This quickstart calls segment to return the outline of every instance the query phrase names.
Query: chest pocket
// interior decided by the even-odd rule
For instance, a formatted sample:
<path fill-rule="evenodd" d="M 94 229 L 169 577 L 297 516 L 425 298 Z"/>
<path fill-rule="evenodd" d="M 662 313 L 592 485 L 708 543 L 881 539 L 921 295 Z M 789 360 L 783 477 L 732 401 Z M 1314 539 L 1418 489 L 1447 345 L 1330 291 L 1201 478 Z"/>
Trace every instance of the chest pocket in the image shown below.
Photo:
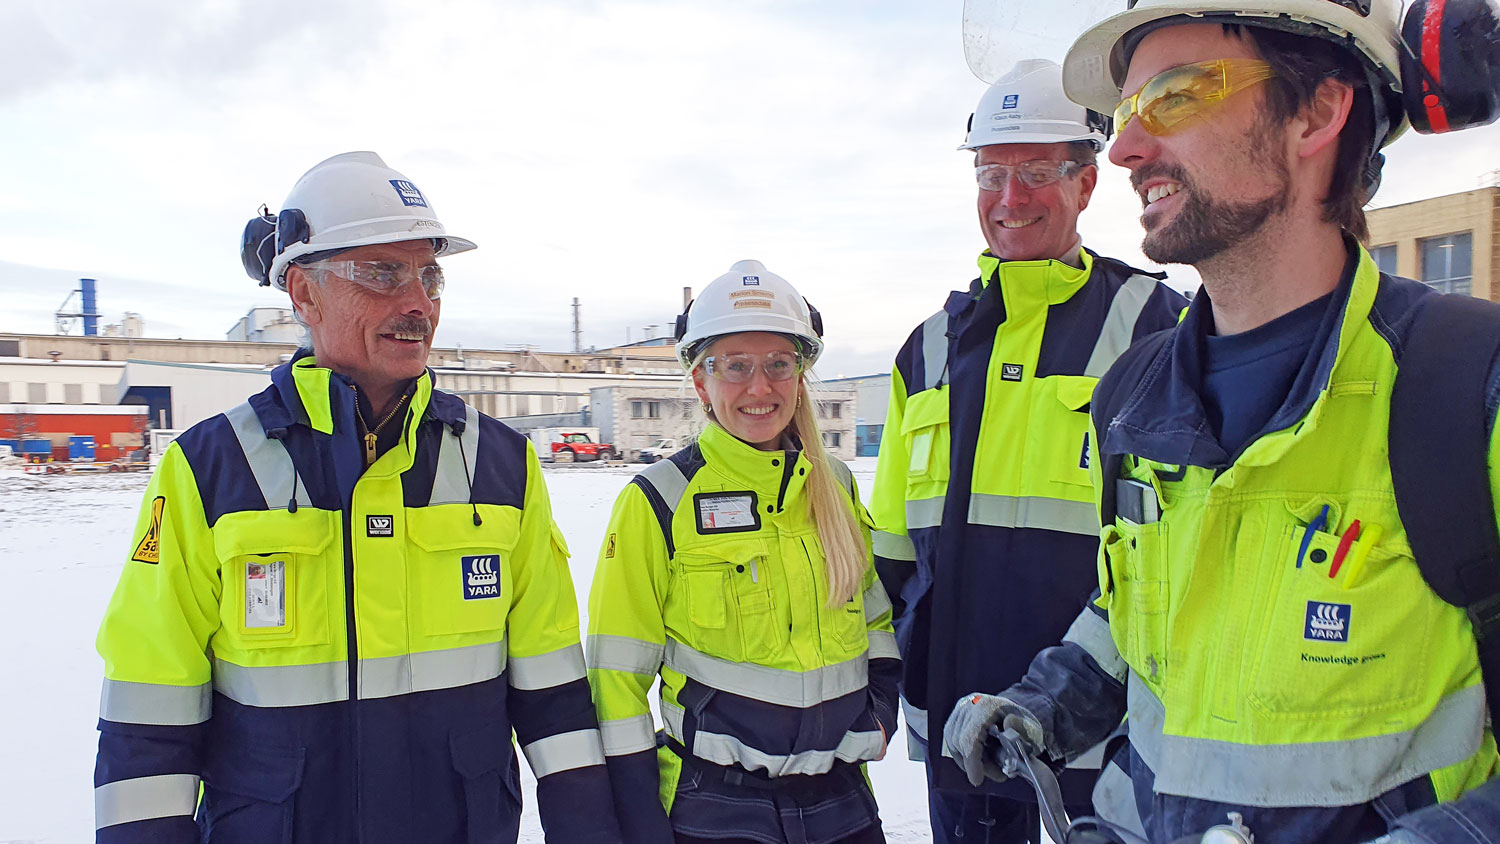
<path fill-rule="evenodd" d="M 671 635 L 703 653 L 730 661 L 753 661 L 772 658 L 786 643 L 786 624 L 782 619 L 785 610 L 777 606 L 775 581 L 779 574 L 769 563 L 769 554 L 761 541 L 722 542 L 700 548 L 679 549 L 669 565 L 670 576 L 664 617 Z"/>
<path fill-rule="evenodd" d="M 1111 633 L 1121 654 L 1136 673 L 1161 696 L 1166 681 L 1169 596 L 1169 583 L 1166 558 L 1167 546 L 1166 524 L 1160 521 L 1139 526 L 1122 519 L 1103 530 L 1100 579 L 1100 590 L 1107 595 Z"/>
<path fill-rule="evenodd" d="M 406 526 L 411 545 L 408 551 L 408 585 L 416 603 L 415 632 L 420 636 L 442 636 L 456 634 L 490 634 L 472 637 L 475 642 L 497 640 L 503 633 L 513 596 L 516 560 L 513 554 L 517 542 L 521 516 L 514 508 L 482 506 L 482 525 L 475 526 L 470 505 L 450 504 L 406 510 Z"/>
<path fill-rule="evenodd" d="M 901 434 L 905 439 L 909 457 L 907 484 L 909 493 L 918 492 L 916 496 L 909 494 L 907 499 L 928 497 L 944 492 L 940 487 L 948 482 L 950 471 L 949 393 L 947 386 L 918 392 L 908 398 L 902 419 Z"/>
<path fill-rule="evenodd" d="M 1030 424 L 1036 454 L 1045 462 L 1039 480 L 1061 483 L 1069 486 L 1055 490 L 1061 496 L 1078 500 L 1091 500 L 1092 494 L 1088 469 L 1093 449 L 1087 439 L 1089 435 L 1089 405 L 1098 379 L 1086 376 L 1058 375 L 1037 380 L 1040 395 L 1032 413 L 1039 415 Z"/>
<path fill-rule="evenodd" d="M 214 528 L 214 546 L 219 562 L 224 594 L 219 606 L 221 625 L 213 640 L 214 651 L 226 657 L 238 651 L 328 644 L 331 613 L 342 604 L 341 578 L 343 569 L 333 539 L 339 532 L 336 514 L 304 507 L 292 514 L 284 510 L 231 513 L 221 518 Z"/>

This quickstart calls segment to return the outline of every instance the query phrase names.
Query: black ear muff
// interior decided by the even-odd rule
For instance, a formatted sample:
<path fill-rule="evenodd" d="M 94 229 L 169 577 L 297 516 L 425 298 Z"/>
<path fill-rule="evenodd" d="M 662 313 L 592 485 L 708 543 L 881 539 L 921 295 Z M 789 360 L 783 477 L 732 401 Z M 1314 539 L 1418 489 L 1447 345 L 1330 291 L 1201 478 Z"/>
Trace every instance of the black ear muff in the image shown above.
<path fill-rule="evenodd" d="M 1113 117 L 1090 109 L 1086 111 L 1086 118 L 1088 127 L 1101 133 L 1107 141 L 1113 133 Z M 1102 151 L 1102 144 L 1100 149 L 1095 151 Z"/>
<path fill-rule="evenodd" d="M 242 234 L 241 255 L 242 265 L 249 276 L 258 281 L 261 286 L 270 286 L 269 267 L 275 254 L 276 242 L 277 220 L 269 214 L 265 206 L 261 206 L 261 213 L 248 221 Z"/>
<path fill-rule="evenodd" d="M 283 209 L 277 218 L 276 254 L 284 253 L 293 243 L 309 241 L 311 236 L 310 228 L 305 215 L 300 209 Z"/>
<path fill-rule="evenodd" d="M 1401 67 L 1404 107 L 1412 126 L 1422 133 L 1441 133 L 1490 124 L 1500 117 L 1500 20 L 1490 0 L 1416 0 L 1406 13 L 1402 28 L 1403 49 Z"/>
<path fill-rule="evenodd" d="M 683 312 L 676 317 L 674 339 L 679 342 L 685 337 L 688 326 L 688 314 L 694 300 L 690 300 Z"/>
<path fill-rule="evenodd" d="M 804 297 L 804 302 L 808 308 L 813 329 L 816 336 L 820 339 L 823 337 L 823 321 L 820 312 Z"/>

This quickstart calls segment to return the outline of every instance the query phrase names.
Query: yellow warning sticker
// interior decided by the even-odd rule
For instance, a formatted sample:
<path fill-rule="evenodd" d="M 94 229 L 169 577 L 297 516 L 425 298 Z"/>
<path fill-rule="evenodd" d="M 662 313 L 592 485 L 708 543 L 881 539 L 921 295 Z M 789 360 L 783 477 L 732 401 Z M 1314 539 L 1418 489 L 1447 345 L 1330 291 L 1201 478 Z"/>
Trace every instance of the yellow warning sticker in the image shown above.
<path fill-rule="evenodd" d="M 612 533 L 608 536 L 605 555 L 605 559 L 613 558 L 615 554 L 616 533 Z"/>
<path fill-rule="evenodd" d="M 153 499 L 151 506 L 151 520 L 146 534 L 137 545 L 131 558 L 134 561 L 152 564 L 160 564 L 160 541 L 162 522 L 165 504 L 165 497 L 158 496 Z"/>

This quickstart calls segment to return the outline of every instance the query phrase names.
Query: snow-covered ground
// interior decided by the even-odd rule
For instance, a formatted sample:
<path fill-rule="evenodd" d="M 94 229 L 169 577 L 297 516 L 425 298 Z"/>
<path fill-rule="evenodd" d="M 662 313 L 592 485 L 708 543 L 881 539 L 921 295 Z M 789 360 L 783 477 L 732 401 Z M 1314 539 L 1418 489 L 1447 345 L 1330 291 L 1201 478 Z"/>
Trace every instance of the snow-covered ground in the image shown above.
<path fill-rule="evenodd" d="M 0 844 L 75 844 L 93 840 L 92 774 L 102 664 L 94 649 L 95 631 L 128 553 L 128 544 L 147 479 L 146 475 L 30 476 L 0 468 L 0 725 Z M 558 521 L 573 552 L 572 571 L 580 601 L 585 601 L 603 532 L 613 501 L 636 468 L 579 466 L 548 468 L 547 479 Z M 889 841 L 902 843 L 930 841 L 926 817 L 926 786 L 921 766 L 905 760 L 905 736 L 896 735 L 887 760 L 869 766 Z M 533 804 L 534 779 L 523 771 L 528 804 L 522 827 L 521 841 L 543 841 Z M 874 458 L 854 461 L 855 474 L 863 491 L 872 488 Z"/>

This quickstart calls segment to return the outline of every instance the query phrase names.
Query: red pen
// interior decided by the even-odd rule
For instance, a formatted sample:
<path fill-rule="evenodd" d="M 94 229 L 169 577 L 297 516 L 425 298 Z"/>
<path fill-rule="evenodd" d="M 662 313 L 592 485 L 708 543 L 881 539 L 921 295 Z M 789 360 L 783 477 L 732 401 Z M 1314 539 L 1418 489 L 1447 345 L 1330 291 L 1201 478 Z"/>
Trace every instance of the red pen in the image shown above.
<path fill-rule="evenodd" d="M 1335 552 L 1329 573 L 1331 579 L 1336 577 L 1343 561 L 1360 533 L 1361 525 L 1357 518 L 1351 524 L 1341 538 Z"/>

